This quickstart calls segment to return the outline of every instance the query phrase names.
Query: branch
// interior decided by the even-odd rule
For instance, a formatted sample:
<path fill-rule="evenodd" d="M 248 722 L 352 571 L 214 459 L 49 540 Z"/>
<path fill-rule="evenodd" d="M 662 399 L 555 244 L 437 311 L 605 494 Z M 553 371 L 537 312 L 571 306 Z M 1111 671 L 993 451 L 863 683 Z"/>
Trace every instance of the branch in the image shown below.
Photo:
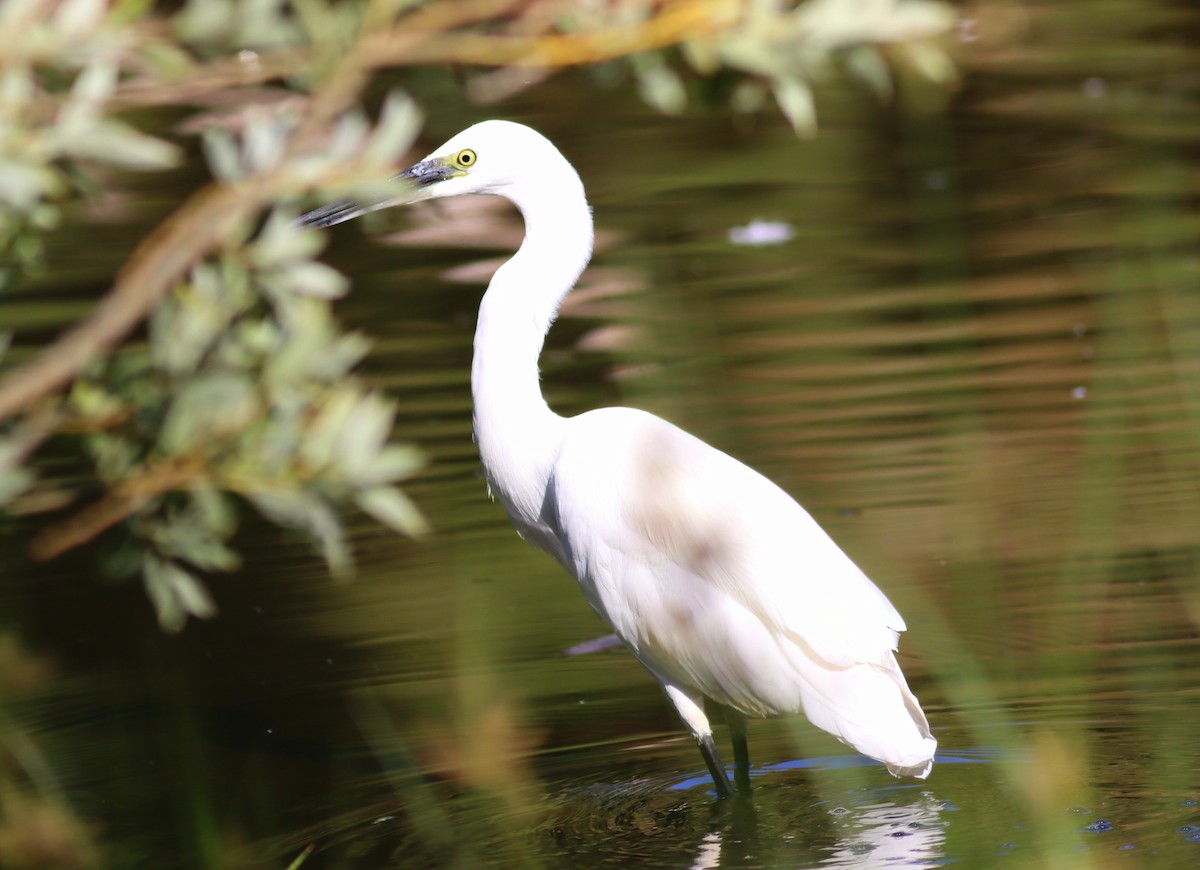
<path fill-rule="evenodd" d="M 493 67 L 518 66 L 555 70 L 612 60 L 639 52 L 668 47 L 690 39 L 714 35 L 735 23 L 742 5 L 734 0 L 690 0 L 669 4 L 643 21 L 573 33 L 521 34 L 522 19 L 518 16 L 510 33 L 464 32 L 463 27 L 498 18 L 521 6 L 521 0 L 509 0 L 498 4 L 493 0 L 454 0 L 418 7 L 389 27 L 364 29 L 354 46 L 343 54 L 334 78 L 354 66 L 364 75 L 378 69 L 442 63 Z M 133 79 L 119 86 L 114 103 L 123 108 L 201 102 L 206 96 L 233 88 L 260 85 L 312 70 L 314 62 L 312 49 L 290 48 L 255 53 L 250 60 L 226 57 L 193 67 L 181 83 Z"/>
<path fill-rule="evenodd" d="M 736 18 L 740 4 L 722 0 L 690 0 L 669 5 L 643 21 L 577 33 L 535 35 L 535 36 L 453 32 L 429 35 L 422 39 L 410 29 L 400 25 L 387 32 L 370 36 L 363 40 L 364 62 L 374 67 L 407 66 L 440 62 L 493 66 L 522 66 L 556 69 L 594 64 L 645 51 L 669 47 L 689 39 L 713 35 L 730 26 Z"/>
<path fill-rule="evenodd" d="M 36 534 L 28 546 L 28 553 L 33 560 L 41 562 L 48 561 L 75 547 L 86 543 L 102 532 L 127 518 L 155 499 L 203 476 L 204 463 L 193 461 L 176 462 L 150 469 L 132 479 L 120 483 L 108 494 L 66 520 L 43 529 Z"/>
<path fill-rule="evenodd" d="M 258 196 L 247 196 L 244 190 L 212 184 L 195 194 L 139 245 L 119 273 L 112 289 L 85 320 L 66 332 L 30 362 L 0 377 L 0 422 L 76 378 L 91 361 L 127 336 L 192 264 L 209 252 L 230 228 L 251 217 L 260 205 Z"/>

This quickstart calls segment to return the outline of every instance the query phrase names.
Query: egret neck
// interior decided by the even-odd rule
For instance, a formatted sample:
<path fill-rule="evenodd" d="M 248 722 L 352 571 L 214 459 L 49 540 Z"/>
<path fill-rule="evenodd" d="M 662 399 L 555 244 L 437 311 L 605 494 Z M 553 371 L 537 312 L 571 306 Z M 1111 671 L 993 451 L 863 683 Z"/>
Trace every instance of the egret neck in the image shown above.
<path fill-rule="evenodd" d="M 472 384 L 475 435 L 491 489 L 523 533 L 542 538 L 542 509 L 548 481 L 563 436 L 564 420 L 549 408 L 541 392 L 538 361 L 544 340 L 561 303 L 586 266 L 592 253 L 593 221 L 581 181 L 569 163 L 557 153 L 542 163 L 540 175 L 502 193 L 519 208 L 525 223 L 525 239 L 516 254 L 496 271 L 482 300 L 475 334 Z"/>

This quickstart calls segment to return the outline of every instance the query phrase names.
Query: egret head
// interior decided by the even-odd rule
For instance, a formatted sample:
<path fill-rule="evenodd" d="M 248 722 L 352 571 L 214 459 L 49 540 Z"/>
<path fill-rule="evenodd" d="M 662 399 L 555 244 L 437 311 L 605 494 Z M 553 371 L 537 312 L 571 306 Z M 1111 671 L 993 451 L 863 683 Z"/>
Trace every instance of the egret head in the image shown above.
<path fill-rule="evenodd" d="M 561 184 L 565 179 L 574 179 L 578 184 L 578 176 L 551 142 L 533 129 L 517 123 L 499 120 L 488 120 L 476 124 L 457 134 L 422 160 L 398 174 L 396 178 L 411 185 L 401 196 L 375 203 L 338 202 L 301 216 L 299 224 L 328 227 L 378 209 L 429 199 L 474 193 L 507 196 L 519 205 L 525 195 L 547 185 Z"/>

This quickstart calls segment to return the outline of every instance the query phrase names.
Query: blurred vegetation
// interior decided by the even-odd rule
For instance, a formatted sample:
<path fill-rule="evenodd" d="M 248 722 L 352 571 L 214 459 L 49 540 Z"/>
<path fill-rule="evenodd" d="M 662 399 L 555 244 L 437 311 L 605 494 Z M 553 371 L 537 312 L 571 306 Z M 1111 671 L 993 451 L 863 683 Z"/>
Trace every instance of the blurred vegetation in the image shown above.
<path fill-rule="evenodd" d="M 137 245 L 89 314 L 51 341 L 0 325 L 0 507 L 10 518 L 0 531 L 6 547 L 22 546 L 34 561 L 105 540 L 101 571 L 110 578 L 139 577 L 167 631 L 217 610 L 202 578 L 235 569 L 243 559 L 232 542 L 245 508 L 311 539 L 335 575 L 353 570 L 342 518 L 353 507 L 403 534 L 421 535 L 426 523 L 399 485 L 421 468 L 422 458 L 392 426 L 395 402 L 354 374 L 371 342 L 337 324 L 332 305 L 349 288 L 346 278 L 316 260 L 323 236 L 292 227 L 301 200 L 343 196 L 384 183 L 420 132 L 420 95 L 391 94 L 369 120 L 360 103 L 379 71 L 434 65 L 458 67 L 469 99 L 492 104 L 567 67 L 608 64 L 634 81 L 646 101 L 663 112 L 682 112 L 691 98 L 718 93 L 735 111 L 758 111 L 773 101 L 801 135 L 816 131 L 814 84 L 838 66 L 886 96 L 897 70 L 945 84 L 954 74 L 939 38 L 952 22 L 944 4 L 914 0 L 775 2 L 771 0 L 647 0 L 625 3 L 521 2 L 514 0 L 370 0 L 362 3 L 202 0 L 160 6 L 135 0 L 7 0 L 0 8 L 0 296 L 20 291 L 45 267 L 46 241 L 86 204 L 117 195 L 135 173 L 157 173 L 181 164 L 199 143 L 212 177 Z M 96 865 L 92 832 L 63 806 L 33 744 L 4 716 L 19 681 L 39 682 L 15 639 L 0 644 L 0 867 Z"/>

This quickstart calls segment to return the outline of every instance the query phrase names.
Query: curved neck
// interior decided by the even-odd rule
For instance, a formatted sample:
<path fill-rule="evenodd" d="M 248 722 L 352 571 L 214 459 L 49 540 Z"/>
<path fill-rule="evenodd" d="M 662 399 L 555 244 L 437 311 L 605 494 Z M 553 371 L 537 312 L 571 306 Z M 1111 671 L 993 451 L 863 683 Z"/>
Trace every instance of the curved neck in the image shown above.
<path fill-rule="evenodd" d="M 489 485 L 517 523 L 529 526 L 537 524 L 550 471 L 557 454 L 563 420 L 547 406 L 540 388 L 538 360 L 544 340 L 560 304 L 590 260 L 593 238 L 592 218 L 581 184 L 573 169 L 563 159 L 561 167 L 552 167 L 535 183 L 523 185 L 519 193 L 505 193 L 521 210 L 525 223 L 525 239 L 517 253 L 496 272 L 481 303 L 474 343 L 472 382 L 475 433 Z"/>

